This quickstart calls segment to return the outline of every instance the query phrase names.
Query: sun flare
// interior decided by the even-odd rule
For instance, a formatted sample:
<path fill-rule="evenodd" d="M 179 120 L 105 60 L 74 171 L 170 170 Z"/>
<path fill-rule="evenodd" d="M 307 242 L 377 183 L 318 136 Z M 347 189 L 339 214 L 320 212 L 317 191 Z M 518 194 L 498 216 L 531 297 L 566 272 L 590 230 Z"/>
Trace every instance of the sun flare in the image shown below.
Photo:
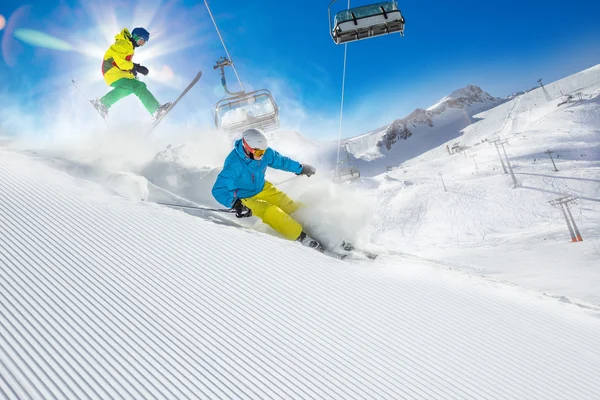
<path fill-rule="evenodd" d="M 158 84 L 179 89 L 189 78 L 178 64 L 175 55 L 182 54 L 185 50 L 202 44 L 202 35 L 197 32 L 208 26 L 209 22 L 196 23 L 200 18 L 197 7 L 194 12 L 187 12 L 180 6 L 159 0 L 152 0 L 138 3 L 135 7 L 125 12 L 113 1 L 88 0 L 81 2 L 79 8 L 57 11 L 58 16 L 49 17 L 46 26 L 33 26 L 22 16 L 7 33 L 11 36 L 4 41 L 13 43 L 4 46 L 13 53 L 17 42 L 27 46 L 72 53 L 74 70 L 70 74 L 76 73 L 79 79 L 90 83 L 102 81 L 102 76 L 99 72 L 99 66 L 104 55 L 109 46 L 114 43 L 115 37 L 124 28 L 131 30 L 137 27 L 145 27 L 150 33 L 150 40 L 146 46 L 137 49 L 135 60 L 148 66 L 151 71 L 147 78 Z M 0 14 L 0 30 L 8 23 Z M 181 20 L 182 14 L 184 19 L 189 18 L 190 22 Z M 183 30 L 182 26 L 193 26 Z M 172 18 L 175 13 L 179 18 Z"/>

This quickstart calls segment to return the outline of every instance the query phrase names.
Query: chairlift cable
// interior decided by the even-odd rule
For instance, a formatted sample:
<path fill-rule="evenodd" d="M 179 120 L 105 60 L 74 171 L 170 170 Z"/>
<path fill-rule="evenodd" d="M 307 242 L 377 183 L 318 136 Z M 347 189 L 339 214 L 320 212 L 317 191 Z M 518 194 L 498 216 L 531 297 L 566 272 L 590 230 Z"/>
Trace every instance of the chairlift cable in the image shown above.
<path fill-rule="evenodd" d="M 343 76 L 342 83 L 342 91 L 340 111 L 339 133 L 338 134 L 338 149 L 337 153 L 336 172 L 339 170 L 340 157 L 341 137 L 342 133 L 343 111 L 344 102 L 345 84 L 346 73 L 347 51 L 347 43 L 345 43 L 344 50 Z M 350 9 L 350 0 L 348 0 L 348 9 Z"/>
<path fill-rule="evenodd" d="M 231 61 L 231 65 L 232 69 L 233 69 L 242 91 L 245 91 L 243 85 L 235 67 L 233 60 L 228 51 L 221 34 L 208 4 L 207 0 L 204 0 L 205 5 L 209 14 L 214 25 L 221 42 L 227 55 L 227 58 Z"/>
<path fill-rule="evenodd" d="M 337 156 L 336 171 L 338 170 L 340 159 L 341 136 L 342 134 L 343 110 L 344 104 L 345 82 L 346 74 L 347 44 L 345 44 L 344 53 L 343 75 L 342 84 L 342 91 L 340 111 L 339 133 L 338 134 L 338 147 Z"/>

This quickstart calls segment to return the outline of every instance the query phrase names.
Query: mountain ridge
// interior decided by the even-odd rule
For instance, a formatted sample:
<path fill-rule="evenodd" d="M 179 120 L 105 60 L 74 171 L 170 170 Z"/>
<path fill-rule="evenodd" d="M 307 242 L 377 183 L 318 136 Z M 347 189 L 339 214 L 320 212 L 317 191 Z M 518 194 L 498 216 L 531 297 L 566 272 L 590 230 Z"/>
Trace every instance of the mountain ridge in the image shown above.
<path fill-rule="evenodd" d="M 390 150 L 394 144 L 401 140 L 405 140 L 411 137 L 414 133 L 409 127 L 417 128 L 418 125 L 427 125 L 430 129 L 435 126 L 435 118 L 443 114 L 450 109 L 462 109 L 474 112 L 467 112 L 472 116 L 477 113 L 494 107 L 508 100 L 492 96 L 483 90 L 478 86 L 470 84 L 462 88 L 453 91 L 450 95 L 446 96 L 432 106 L 426 109 L 418 108 L 405 117 L 396 119 L 385 128 L 385 132 L 377 143 L 378 147 Z"/>

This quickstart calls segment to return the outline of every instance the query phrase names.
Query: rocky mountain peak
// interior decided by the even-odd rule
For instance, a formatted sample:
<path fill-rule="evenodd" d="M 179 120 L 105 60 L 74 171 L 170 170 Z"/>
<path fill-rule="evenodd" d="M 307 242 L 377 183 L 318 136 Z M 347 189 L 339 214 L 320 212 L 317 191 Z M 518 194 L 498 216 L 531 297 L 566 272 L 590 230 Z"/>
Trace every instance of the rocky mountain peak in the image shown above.
<path fill-rule="evenodd" d="M 386 129 L 385 133 L 378 142 L 379 147 L 385 146 L 389 151 L 392 145 L 401 139 L 406 140 L 413 134 L 410 128 L 415 128 L 421 125 L 426 125 L 432 129 L 434 126 L 434 118 L 442 114 L 450 109 L 465 109 L 469 115 L 471 115 L 491 108 L 501 103 L 502 99 L 493 97 L 476 85 L 470 85 L 456 90 L 427 109 L 417 108 L 406 117 L 394 120 Z"/>

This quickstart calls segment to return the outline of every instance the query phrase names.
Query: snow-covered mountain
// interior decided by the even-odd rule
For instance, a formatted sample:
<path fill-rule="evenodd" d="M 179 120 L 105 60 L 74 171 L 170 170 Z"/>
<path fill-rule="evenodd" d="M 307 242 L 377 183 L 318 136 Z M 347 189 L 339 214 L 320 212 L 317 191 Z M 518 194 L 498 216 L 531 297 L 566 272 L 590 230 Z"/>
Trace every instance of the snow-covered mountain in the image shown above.
<path fill-rule="evenodd" d="M 387 126 L 364 135 L 345 140 L 347 150 L 353 156 L 355 165 L 359 166 L 364 176 L 374 176 L 381 173 L 444 143 L 460 136 L 462 129 L 474 122 L 473 115 L 496 106 L 507 100 L 493 97 L 475 85 L 469 85 L 464 88 L 456 90 L 427 109 L 418 108 L 407 116 L 395 120 Z"/>
<path fill-rule="evenodd" d="M 600 304 L 600 298 L 595 294 L 600 286 L 600 275 L 596 273 L 600 252 L 597 227 L 600 221 L 600 65 L 546 85 L 550 100 L 542 88 L 530 91 L 496 107 L 475 115 L 477 121 L 463 129 L 460 137 L 423 153 L 375 179 L 379 184 L 371 193 L 382 204 L 374 228 L 381 241 L 401 247 L 410 252 L 448 262 L 461 269 L 479 271 L 524 285 Z M 570 205 L 578 226 L 588 238 L 576 244 L 570 242 L 569 232 L 560 208 L 553 206 L 548 202 L 569 195 L 579 199 Z M 506 151 L 517 182 L 516 189 L 510 174 L 504 172 L 499 155 Z M 491 250 L 502 252 L 502 257 L 490 257 Z M 507 142 L 496 150 L 493 140 Z M 454 146 L 462 151 L 449 154 L 448 149 Z M 553 281 L 542 279 L 545 274 Z"/>
<path fill-rule="evenodd" d="M 455 90 L 449 95 L 443 98 L 435 104 L 427 109 L 427 111 L 431 111 L 438 115 L 444 112 L 448 108 L 467 108 L 473 106 L 474 109 L 490 108 L 486 103 L 496 104 L 502 99 L 493 97 L 484 91 L 480 87 L 473 85 L 467 85 L 466 87 Z"/>

